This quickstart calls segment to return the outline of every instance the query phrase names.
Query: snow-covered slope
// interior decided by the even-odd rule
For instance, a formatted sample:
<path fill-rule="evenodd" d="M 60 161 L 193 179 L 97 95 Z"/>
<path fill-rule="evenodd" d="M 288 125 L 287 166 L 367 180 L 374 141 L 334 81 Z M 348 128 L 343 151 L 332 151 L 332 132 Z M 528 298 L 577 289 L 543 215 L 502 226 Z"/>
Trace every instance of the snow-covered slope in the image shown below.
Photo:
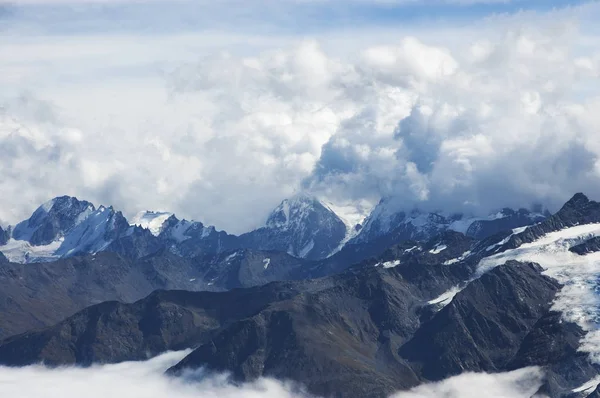
<path fill-rule="evenodd" d="M 149 230 L 154 236 L 158 236 L 161 233 L 164 223 L 174 214 L 166 212 L 142 211 L 135 215 L 131 220 L 131 225 L 136 225 Z"/>

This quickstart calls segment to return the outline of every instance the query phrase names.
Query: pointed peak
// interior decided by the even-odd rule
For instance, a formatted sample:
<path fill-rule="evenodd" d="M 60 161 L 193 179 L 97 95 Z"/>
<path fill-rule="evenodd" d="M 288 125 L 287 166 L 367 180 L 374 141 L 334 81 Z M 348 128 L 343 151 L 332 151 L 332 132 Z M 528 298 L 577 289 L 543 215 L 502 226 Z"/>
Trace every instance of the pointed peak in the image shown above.
<path fill-rule="evenodd" d="M 75 197 L 65 195 L 54 198 L 42 204 L 36 211 L 41 211 L 47 213 L 54 209 L 54 211 L 60 211 L 74 207 L 79 207 L 77 208 L 86 207 L 95 210 L 94 204 L 84 200 L 80 200 Z"/>
<path fill-rule="evenodd" d="M 566 202 L 562 209 L 567 209 L 580 208 L 586 205 L 591 202 L 590 201 L 589 199 L 585 194 L 581 193 L 576 193 L 570 200 Z"/>
<path fill-rule="evenodd" d="M 337 217 L 333 211 L 316 197 L 306 193 L 299 193 L 291 197 L 282 201 L 270 214 L 265 225 L 270 228 L 285 228 L 291 223 L 304 222 L 312 213 L 330 213 L 336 217 Z"/>

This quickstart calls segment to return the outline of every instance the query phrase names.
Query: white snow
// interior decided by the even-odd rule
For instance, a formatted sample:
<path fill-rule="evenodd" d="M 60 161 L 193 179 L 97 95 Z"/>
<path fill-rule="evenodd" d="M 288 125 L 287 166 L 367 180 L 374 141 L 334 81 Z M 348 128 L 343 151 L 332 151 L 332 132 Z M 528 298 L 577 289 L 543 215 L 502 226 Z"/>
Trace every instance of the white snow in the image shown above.
<path fill-rule="evenodd" d="M 265 258 L 267 259 L 263 259 L 264 267 L 265 270 L 269 267 L 271 260 L 270 258 Z"/>
<path fill-rule="evenodd" d="M 289 201 L 285 200 L 282 204 L 282 208 L 285 218 L 285 224 L 289 224 L 290 218 L 290 212 Z"/>
<path fill-rule="evenodd" d="M 408 253 L 409 253 L 415 250 L 419 249 L 419 247 L 418 246 L 414 246 L 414 247 L 407 249 L 403 252 Z"/>
<path fill-rule="evenodd" d="M 201 237 L 204 238 L 209 237 L 211 233 L 215 231 L 215 228 L 212 226 L 208 226 L 210 227 L 204 227 L 202 230 L 202 232 Z"/>
<path fill-rule="evenodd" d="M 322 202 L 324 206 L 325 206 L 334 213 L 345 223 L 348 229 L 354 231 L 355 226 L 363 223 L 373 208 L 372 204 L 368 202 L 362 202 L 355 204 L 351 204 L 337 205 L 330 202 Z"/>
<path fill-rule="evenodd" d="M 401 264 L 401 261 L 399 260 L 393 260 L 395 261 L 390 261 L 382 262 L 375 264 L 374 267 L 383 266 L 383 268 L 387 269 L 396 267 Z"/>
<path fill-rule="evenodd" d="M 600 252 L 592 253 L 583 256 L 570 252 L 570 248 L 600 234 L 600 224 L 589 224 L 570 228 L 548 234 L 534 242 L 482 259 L 479 264 L 477 274 L 478 276 L 510 260 L 539 263 L 544 269 L 545 274 L 556 279 L 564 286 L 553 303 L 552 309 L 561 312 L 565 320 L 576 323 L 588 332 L 582 343 L 581 351 L 587 352 L 595 362 L 600 363 L 600 298 L 596 290 L 599 286 L 598 279 L 600 272 Z"/>
<path fill-rule="evenodd" d="M 298 256 L 302 258 L 305 258 L 310 252 L 314 247 L 315 242 L 314 241 L 312 238 L 298 253 Z"/>
<path fill-rule="evenodd" d="M 43 261 L 52 261 L 59 257 L 55 253 L 61 245 L 63 240 L 61 239 L 44 246 L 32 246 L 29 242 L 22 240 L 16 240 L 11 238 L 4 246 L 0 246 L 0 251 L 7 257 L 9 261 L 16 263 L 27 263 Z"/>
<path fill-rule="evenodd" d="M 512 230 L 512 234 L 515 235 L 519 234 L 523 232 L 529 228 L 528 226 L 526 226 L 522 227 L 516 228 Z"/>
<path fill-rule="evenodd" d="M 486 251 L 490 251 L 497 247 L 499 247 L 507 243 L 514 234 L 514 233 L 505 238 L 501 241 L 487 247 L 486 250 Z"/>
<path fill-rule="evenodd" d="M 361 232 L 355 228 L 359 223 L 361 226 L 373 208 L 372 204 L 367 202 L 361 202 L 357 204 L 337 205 L 330 202 L 322 202 L 322 204 L 334 213 L 346 226 L 346 234 L 344 238 L 340 243 L 327 257 L 329 257 L 340 251 L 346 244 L 349 241 L 358 235 Z"/>
<path fill-rule="evenodd" d="M 460 256 L 460 257 L 445 261 L 443 264 L 444 265 L 451 265 L 457 263 L 466 259 L 471 253 L 471 251 L 467 251 Z"/>
<path fill-rule="evenodd" d="M 227 256 L 224 260 L 226 262 L 228 262 L 235 258 L 238 254 L 237 250 L 236 252 L 233 253 Z"/>
<path fill-rule="evenodd" d="M 192 223 L 186 220 L 181 220 L 169 230 L 170 235 L 176 242 L 180 243 L 190 238 L 190 236 L 187 236 L 186 233 L 192 225 Z"/>
<path fill-rule="evenodd" d="M 141 211 L 133 217 L 130 223 L 132 225 L 136 225 L 149 230 L 154 236 L 158 236 L 160 233 L 163 225 L 166 220 L 174 214 L 166 212 Z"/>
<path fill-rule="evenodd" d="M 447 249 L 447 246 L 442 244 L 438 244 L 435 248 L 429 251 L 429 253 L 434 254 L 438 254 Z"/>
<path fill-rule="evenodd" d="M 451 302 L 455 295 L 461 291 L 461 289 L 457 286 L 455 286 L 438 297 L 428 302 L 429 305 L 436 305 L 445 306 Z"/>
<path fill-rule="evenodd" d="M 485 251 L 490 251 L 497 247 L 499 247 L 505 244 L 509 241 L 512 236 L 519 234 L 525 231 L 528 227 L 527 225 L 526 227 L 522 227 L 513 229 L 511 235 L 508 236 L 501 241 L 492 245 L 488 246 Z"/>
<path fill-rule="evenodd" d="M 581 386 L 572 390 L 573 393 L 588 393 L 588 394 L 594 391 L 600 384 L 600 376 L 598 376 L 585 383 Z"/>

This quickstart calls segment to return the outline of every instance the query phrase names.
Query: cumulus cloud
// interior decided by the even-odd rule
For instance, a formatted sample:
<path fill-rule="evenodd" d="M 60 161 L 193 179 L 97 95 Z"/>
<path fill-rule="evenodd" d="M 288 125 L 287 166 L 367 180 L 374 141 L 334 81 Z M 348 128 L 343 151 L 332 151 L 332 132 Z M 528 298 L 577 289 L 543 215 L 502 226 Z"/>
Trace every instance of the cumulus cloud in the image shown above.
<path fill-rule="evenodd" d="M 383 147 L 395 149 L 394 167 L 395 172 L 378 175 L 383 168 L 373 164 L 372 159 L 355 157 L 341 174 L 339 170 L 327 171 L 329 160 L 347 156 L 362 145 L 335 145 L 356 134 L 357 129 L 338 131 L 325 147 L 313 182 L 322 182 L 329 187 L 337 183 L 345 185 L 354 180 L 362 186 L 362 175 L 375 176 L 385 190 L 382 194 L 396 197 L 402 207 L 416 206 L 434 210 L 484 212 L 503 206 L 527 206 L 538 200 L 554 209 L 576 191 L 585 190 L 597 197 L 600 193 L 597 188 L 599 180 L 597 130 L 589 127 L 600 122 L 593 115 L 597 113 L 598 100 L 583 89 L 586 84 L 593 84 L 598 75 L 598 64 L 594 57 L 576 57 L 574 43 L 577 39 L 567 26 L 548 34 L 526 29 L 507 32 L 502 40 L 480 40 L 473 42 L 454 54 L 411 41 L 398 46 L 369 50 L 366 54 L 371 68 L 380 78 L 376 80 L 388 89 L 405 90 L 414 96 L 414 101 L 408 103 L 394 128 L 393 139 Z M 373 112 L 361 125 L 376 125 L 380 115 Z"/>
<path fill-rule="evenodd" d="M 166 397 L 179 398 L 253 398 L 257 397 L 292 398 L 310 398 L 308 394 L 300 387 L 292 384 L 264 378 L 252 383 L 237 385 L 230 384 L 226 375 L 208 375 L 201 371 L 190 372 L 183 378 L 172 378 L 164 375 L 164 371 L 187 355 L 189 351 L 167 353 L 144 362 L 129 362 L 113 365 L 95 366 L 88 368 L 65 368 L 51 369 L 40 366 L 32 366 L 20 368 L 0 368 L 0 394 L 8 397 L 37 398 L 59 397 L 64 398 L 99 398 L 108 396 L 118 398 L 162 398 Z M 409 392 L 395 394 L 394 398 L 478 397 L 484 391 L 497 398 L 530 398 L 541 385 L 541 372 L 535 368 L 529 368 L 509 373 L 493 375 L 479 374 L 465 374 L 434 384 L 421 386 Z"/>
<path fill-rule="evenodd" d="M 98 34 L 52 37 L 6 35 L 0 38 L 0 50 L 13 56 L 0 62 L 0 81 L 6 89 L 0 97 L 4 107 L 0 130 L 0 186 L 4 193 L 0 214 L 2 222 L 16 222 L 29 215 L 36 205 L 54 195 L 70 194 L 123 209 L 128 216 L 142 209 L 169 210 L 238 233 L 260 225 L 279 200 L 305 189 L 339 205 L 374 203 L 383 196 L 395 196 L 399 208 L 416 208 L 483 213 L 505 206 L 525 206 L 539 201 L 553 210 L 577 190 L 600 198 L 599 95 L 600 49 L 590 25 L 576 20 L 574 10 L 558 10 L 548 14 L 533 12 L 525 17 L 503 16 L 461 27 L 449 25 L 404 30 L 336 29 L 305 39 L 298 36 L 195 32 L 154 36 Z M 581 9 L 587 16 L 599 14 L 600 7 L 592 4 Z"/>

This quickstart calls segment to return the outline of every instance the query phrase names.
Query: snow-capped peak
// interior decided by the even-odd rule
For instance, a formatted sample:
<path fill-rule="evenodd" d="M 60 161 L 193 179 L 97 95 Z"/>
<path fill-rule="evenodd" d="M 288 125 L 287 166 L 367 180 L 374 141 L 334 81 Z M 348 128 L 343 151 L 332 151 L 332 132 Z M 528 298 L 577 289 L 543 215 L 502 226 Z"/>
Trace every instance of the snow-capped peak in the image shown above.
<path fill-rule="evenodd" d="M 12 237 L 17 240 L 25 240 L 29 242 L 33 245 L 45 245 L 50 243 L 61 237 L 77 225 L 85 220 L 96 209 L 92 203 L 85 201 L 81 201 L 74 197 L 65 196 L 61 196 L 46 202 L 36 209 L 30 218 L 16 225 L 13 230 Z"/>
<path fill-rule="evenodd" d="M 294 256 L 312 259 L 325 258 L 340 245 L 346 235 L 347 229 L 346 225 L 334 211 L 314 196 L 302 193 L 282 201 L 270 214 L 264 227 L 239 236 L 242 247 L 257 247 L 263 250 L 278 250 L 285 251 Z"/>
<path fill-rule="evenodd" d="M 158 236 L 161 232 L 164 224 L 173 214 L 168 212 L 144 211 L 141 211 L 134 216 L 130 222 L 131 225 L 136 225 L 149 230 L 154 236 Z"/>
<path fill-rule="evenodd" d="M 288 199 L 284 199 L 271 213 L 267 220 L 266 225 L 267 228 L 278 229 L 286 229 L 292 227 L 296 224 L 304 222 L 310 217 L 311 213 L 324 209 L 328 209 L 315 197 L 305 194 L 299 194 Z"/>

